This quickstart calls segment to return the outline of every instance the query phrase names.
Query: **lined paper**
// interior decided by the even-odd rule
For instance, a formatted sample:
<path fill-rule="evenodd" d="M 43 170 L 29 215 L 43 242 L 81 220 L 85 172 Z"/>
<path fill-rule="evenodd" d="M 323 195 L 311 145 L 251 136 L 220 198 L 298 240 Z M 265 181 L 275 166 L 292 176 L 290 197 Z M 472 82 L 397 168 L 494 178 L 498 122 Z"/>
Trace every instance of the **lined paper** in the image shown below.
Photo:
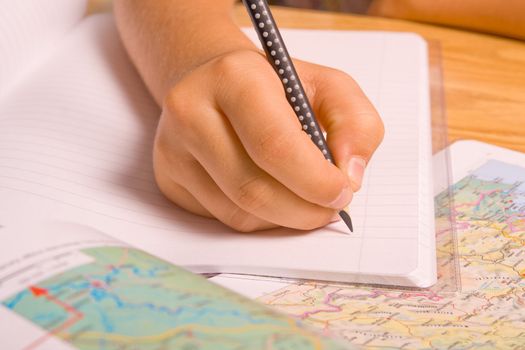
<path fill-rule="evenodd" d="M 214 220 L 201 218 L 185 212 L 166 200 L 156 187 L 153 176 L 151 154 L 154 133 L 160 111 L 146 90 L 124 52 L 112 20 L 108 15 L 97 15 L 82 21 L 30 77 L 10 90 L 0 107 L 0 222 L 9 223 L 28 219 L 57 219 L 89 225 L 168 260 L 199 272 L 229 272 L 344 281 L 423 286 L 433 283 L 435 274 L 433 215 L 430 191 L 430 132 L 426 46 L 418 36 L 400 33 L 359 32 L 282 31 L 293 56 L 345 70 L 359 82 L 384 119 L 387 132 L 383 143 L 369 166 L 362 190 L 356 195 L 350 208 L 356 231 L 352 235 L 342 234 L 347 229 L 341 222 L 307 233 L 279 229 L 257 234 L 238 234 Z M 309 50 L 310 42 L 316 42 L 316 50 Z"/>
<path fill-rule="evenodd" d="M 86 8 L 86 0 L 60 0 L 46 1 L 24 0 L 0 0 L 0 98 L 14 84 L 26 75 L 30 74 L 35 65 L 44 60 L 58 42 L 64 38 L 84 15 Z"/>

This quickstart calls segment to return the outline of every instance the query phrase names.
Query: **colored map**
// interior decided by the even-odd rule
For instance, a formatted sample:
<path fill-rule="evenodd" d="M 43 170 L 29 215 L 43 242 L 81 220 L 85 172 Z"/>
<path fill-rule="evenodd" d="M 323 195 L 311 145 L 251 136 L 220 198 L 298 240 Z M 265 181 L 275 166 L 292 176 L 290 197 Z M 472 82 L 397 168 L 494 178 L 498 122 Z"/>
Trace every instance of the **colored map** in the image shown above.
<path fill-rule="evenodd" d="M 20 291 L 3 301 L 1 305 L 46 330 L 43 336 L 34 340 L 26 349 L 36 349 L 52 337 L 57 337 L 78 349 L 128 350 L 135 349 L 145 350 L 152 349 L 166 350 L 173 349 L 191 350 L 196 349 L 287 349 L 343 349 L 343 347 L 328 339 L 319 337 L 304 328 L 298 321 L 277 314 L 266 307 L 212 284 L 203 278 L 189 273 L 143 252 L 123 247 L 82 248 L 81 252 L 93 258 L 90 263 L 75 267 Z"/>
<path fill-rule="evenodd" d="M 335 333 L 352 343 L 376 349 L 525 349 L 525 169 L 517 166 L 491 160 L 435 198 L 437 225 L 438 284 L 427 290 L 413 290 L 309 283 L 293 284 L 259 298 L 259 300 L 322 330 Z"/>

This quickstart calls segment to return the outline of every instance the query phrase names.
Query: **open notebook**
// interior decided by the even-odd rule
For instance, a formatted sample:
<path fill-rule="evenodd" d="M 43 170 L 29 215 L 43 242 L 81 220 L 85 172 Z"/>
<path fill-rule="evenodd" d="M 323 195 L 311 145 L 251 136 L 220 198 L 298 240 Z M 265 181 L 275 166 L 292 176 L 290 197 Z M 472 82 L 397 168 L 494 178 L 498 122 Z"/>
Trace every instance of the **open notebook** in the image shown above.
<path fill-rule="evenodd" d="M 380 112 L 386 125 L 386 138 L 370 164 L 362 190 L 356 196 L 350 208 L 356 231 L 349 236 L 343 223 L 336 223 L 312 232 L 303 232 L 281 229 L 255 234 L 238 234 L 216 221 L 198 217 L 179 209 L 164 198 L 155 185 L 151 163 L 152 140 L 160 111 L 147 92 L 123 50 L 110 14 L 81 19 L 85 2 L 77 0 L 57 0 L 45 2 L 45 6 L 36 0 L 0 1 L 0 22 L 12 30 L 0 30 L 0 69 L 2 76 L 0 87 L 0 224 L 8 226 L 23 220 L 62 220 L 87 225 L 197 272 L 224 272 L 423 287 L 433 284 L 436 278 L 434 231 L 430 173 L 431 160 L 429 106 L 426 45 L 418 36 L 404 33 L 367 32 L 282 31 L 293 56 L 342 69 L 351 74 L 361 85 Z"/>

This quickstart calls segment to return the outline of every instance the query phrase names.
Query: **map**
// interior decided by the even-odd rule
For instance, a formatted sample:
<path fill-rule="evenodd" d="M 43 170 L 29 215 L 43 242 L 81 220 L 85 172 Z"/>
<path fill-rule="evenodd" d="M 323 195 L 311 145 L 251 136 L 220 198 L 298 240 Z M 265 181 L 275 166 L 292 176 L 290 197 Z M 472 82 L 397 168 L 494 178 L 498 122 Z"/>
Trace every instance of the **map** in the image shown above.
<path fill-rule="evenodd" d="M 321 338 L 303 327 L 298 321 L 277 314 L 266 307 L 212 284 L 205 279 L 185 271 L 141 251 L 124 247 L 97 247 L 82 249 L 82 253 L 90 257 L 90 263 L 80 265 L 42 281 L 14 294 L 2 302 L 3 306 L 35 324 L 46 331 L 43 336 L 34 340 L 26 349 L 37 349 L 52 337 L 58 337 L 75 348 L 82 349 L 126 350 L 171 349 L 191 350 L 196 349 L 287 349 L 347 349 L 326 338 Z"/>
<path fill-rule="evenodd" d="M 307 282 L 288 286 L 260 297 L 259 301 L 278 309 L 324 331 L 334 333 L 356 345 L 364 345 L 371 349 L 525 349 L 525 168 L 493 160 L 489 161 L 436 197 L 438 276 L 439 282 L 429 290 L 392 289 L 364 286 L 330 285 Z"/>

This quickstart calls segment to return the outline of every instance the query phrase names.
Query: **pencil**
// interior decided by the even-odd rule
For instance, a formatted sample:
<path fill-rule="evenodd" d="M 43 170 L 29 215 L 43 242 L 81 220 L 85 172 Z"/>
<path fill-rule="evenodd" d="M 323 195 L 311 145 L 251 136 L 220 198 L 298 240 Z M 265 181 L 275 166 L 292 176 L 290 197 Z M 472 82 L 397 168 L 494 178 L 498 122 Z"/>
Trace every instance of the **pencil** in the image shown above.
<path fill-rule="evenodd" d="M 269 6 L 266 0 L 242 0 L 245 6 L 260 40 L 268 60 L 279 77 L 285 90 L 287 99 L 294 111 L 303 129 L 329 162 L 334 163 L 334 159 L 328 147 L 322 131 L 317 120 L 292 61 L 272 14 Z M 339 214 L 352 233 L 353 227 L 351 217 L 345 210 L 341 210 Z"/>

